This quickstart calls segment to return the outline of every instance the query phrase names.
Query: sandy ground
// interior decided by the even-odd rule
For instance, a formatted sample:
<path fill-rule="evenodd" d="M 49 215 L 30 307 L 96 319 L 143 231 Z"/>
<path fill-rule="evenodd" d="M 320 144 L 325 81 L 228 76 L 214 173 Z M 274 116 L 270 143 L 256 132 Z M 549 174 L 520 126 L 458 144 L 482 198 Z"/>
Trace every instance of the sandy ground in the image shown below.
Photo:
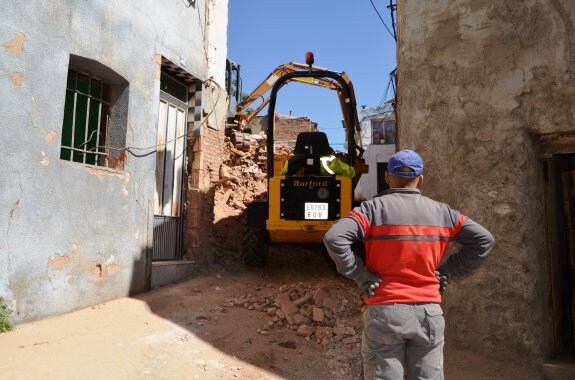
<path fill-rule="evenodd" d="M 356 341 L 360 334 L 359 316 L 361 307 L 358 292 L 352 284 L 335 273 L 330 261 L 318 251 L 292 249 L 273 254 L 268 268 L 253 270 L 233 261 L 200 269 L 195 276 L 187 281 L 160 288 L 133 298 L 123 298 L 64 315 L 18 326 L 14 331 L 0 335 L 0 378 L 13 380 L 52 379 L 307 379 L 360 379 L 359 345 Z M 267 305 L 260 311 L 260 302 L 273 299 L 286 288 L 313 295 L 317 290 L 328 288 L 340 304 L 334 317 L 337 325 L 357 331 L 345 339 L 332 338 L 320 340 L 299 335 L 285 323 L 271 317 Z M 537 371 L 517 364 L 489 361 L 467 352 L 450 349 L 448 341 L 445 359 L 446 379 L 492 380 L 541 379 Z"/>

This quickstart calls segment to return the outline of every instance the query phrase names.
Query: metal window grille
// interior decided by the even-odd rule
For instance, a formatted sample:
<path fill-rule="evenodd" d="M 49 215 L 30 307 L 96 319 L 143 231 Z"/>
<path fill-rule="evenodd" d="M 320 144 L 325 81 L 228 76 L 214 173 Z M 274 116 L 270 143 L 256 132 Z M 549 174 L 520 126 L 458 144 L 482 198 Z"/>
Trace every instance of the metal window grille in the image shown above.
<path fill-rule="evenodd" d="M 87 73 L 69 70 L 68 73 L 62 135 L 60 159 L 92 165 L 103 166 L 108 166 L 108 153 L 107 149 L 108 127 L 110 123 L 110 85 Z"/>
<path fill-rule="evenodd" d="M 382 120 L 371 120 L 372 132 L 372 144 L 383 144 L 384 142 L 384 124 Z"/>
<path fill-rule="evenodd" d="M 384 138 L 385 144 L 395 144 L 396 142 L 395 120 L 387 120 L 383 122 L 384 126 Z"/>

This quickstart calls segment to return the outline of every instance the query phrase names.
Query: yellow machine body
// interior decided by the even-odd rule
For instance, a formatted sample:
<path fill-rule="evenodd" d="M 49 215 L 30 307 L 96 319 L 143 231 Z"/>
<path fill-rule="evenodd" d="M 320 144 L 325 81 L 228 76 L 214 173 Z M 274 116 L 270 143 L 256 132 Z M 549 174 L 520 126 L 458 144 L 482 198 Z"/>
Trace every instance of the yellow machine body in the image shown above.
<path fill-rule="evenodd" d="M 286 220 L 281 213 L 281 205 L 285 200 L 281 200 L 281 185 L 286 176 L 276 176 L 269 179 L 269 215 L 266 224 L 270 242 L 289 243 L 321 243 L 325 232 L 338 220 Z M 339 208 L 338 213 L 340 218 L 346 215 L 352 208 L 352 179 L 344 176 L 336 176 L 335 178 L 340 186 Z M 321 187 L 321 183 L 311 183 L 307 186 L 314 187 Z M 306 177 L 302 177 L 301 181 L 305 181 Z"/>

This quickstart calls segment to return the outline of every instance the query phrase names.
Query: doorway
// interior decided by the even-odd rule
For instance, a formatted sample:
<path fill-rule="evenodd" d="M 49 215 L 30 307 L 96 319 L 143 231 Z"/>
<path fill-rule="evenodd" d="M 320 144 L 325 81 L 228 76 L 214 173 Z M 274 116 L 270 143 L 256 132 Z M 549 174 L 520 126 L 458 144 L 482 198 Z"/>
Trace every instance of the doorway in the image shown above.
<path fill-rule="evenodd" d="M 385 180 L 385 172 L 387 169 L 388 162 L 377 162 L 377 194 L 379 194 L 388 189 L 389 189 L 389 187 Z"/>
<path fill-rule="evenodd" d="M 547 163 L 548 185 L 549 193 L 548 202 L 549 214 L 550 262 L 550 272 L 553 325 L 554 357 L 574 357 L 575 351 L 575 155 L 565 155 L 553 155 Z"/>
<path fill-rule="evenodd" d="M 153 260 L 178 260 L 182 258 L 183 248 L 183 219 L 182 214 L 183 182 L 185 170 L 185 161 L 187 125 L 188 91 L 186 84 L 180 82 L 166 73 L 162 72 L 160 80 L 160 96 L 156 160 L 156 181 L 154 203 Z"/>

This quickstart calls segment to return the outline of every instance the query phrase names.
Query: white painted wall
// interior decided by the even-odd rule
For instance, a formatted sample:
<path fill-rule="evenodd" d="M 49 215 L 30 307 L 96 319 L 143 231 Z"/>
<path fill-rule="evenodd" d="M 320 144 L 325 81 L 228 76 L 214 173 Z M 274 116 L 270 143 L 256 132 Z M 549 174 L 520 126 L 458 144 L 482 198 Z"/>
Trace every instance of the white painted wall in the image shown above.
<path fill-rule="evenodd" d="M 396 120 L 393 111 L 390 105 L 387 104 L 383 106 L 365 108 L 359 111 L 359 116 L 362 133 L 362 146 L 365 146 L 364 158 L 369 166 L 369 172 L 361 175 L 359 184 L 356 188 L 354 196 L 356 200 L 365 200 L 370 199 L 377 195 L 377 163 L 387 162 L 389 158 L 395 151 L 395 144 L 372 144 L 372 120 Z"/>
<path fill-rule="evenodd" d="M 203 82 L 212 77 L 223 89 L 226 51 L 227 0 L 165 1 L 43 0 L 30 2 L 3 1 L 0 16 L 0 130 L 0 156 L 2 161 L 0 195 L 0 295 L 14 311 L 12 315 L 15 322 L 27 321 L 88 306 L 145 289 L 146 250 L 150 249 L 154 191 L 155 154 L 139 157 L 130 155 L 123 170 L 104 169 L 60 160 L 60 145 L 69 58 L 72 54 L 95 60 L 115 71 L 129 82 L 129 92 L 127 145 L 134 147 L 155 146 L 159 96 L 158 56 L 164 56 Z M 224 111 L 213 115 L 225 117 L 225 99 L 224 95 L 218 104 Z M 203 102 L 204 112 L 209 112 L 214 103 Z"/>

